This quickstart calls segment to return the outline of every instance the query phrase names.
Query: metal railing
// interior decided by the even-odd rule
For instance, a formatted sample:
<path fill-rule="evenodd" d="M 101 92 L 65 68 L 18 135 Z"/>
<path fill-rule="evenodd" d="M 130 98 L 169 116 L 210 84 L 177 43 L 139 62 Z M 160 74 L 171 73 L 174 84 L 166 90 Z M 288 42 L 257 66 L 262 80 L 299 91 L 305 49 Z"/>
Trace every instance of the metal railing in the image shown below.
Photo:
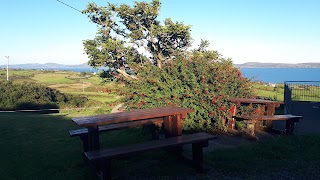
<path fill-rule="evenodd" d="M 291 102 L 294 101 L 309 101 L 320 102 L 320 81 L 285 81 L 284 84 L 284 99 L 286 106 L 285 111 L 286 109 L 286 113 L 290 113 L 291 111 Z"/>

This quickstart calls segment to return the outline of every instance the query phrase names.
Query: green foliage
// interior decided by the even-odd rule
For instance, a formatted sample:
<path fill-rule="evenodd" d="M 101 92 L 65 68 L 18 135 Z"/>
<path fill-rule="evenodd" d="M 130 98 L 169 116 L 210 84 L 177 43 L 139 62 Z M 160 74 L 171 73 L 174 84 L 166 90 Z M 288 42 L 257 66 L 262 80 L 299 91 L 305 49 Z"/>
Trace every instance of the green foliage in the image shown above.
<path fill-rule="evenodd" d="M 138 71 L 137 80 L 124 79 L 125 86 L 124 93 L 125 97 L 123 101 L 126 105 L 128 109 L 141 109 L 153 107 L 159 107 L 177 105 L 177 106 L 189 108 L 194 110 L 183 123 L 184 129 L 201 130 L 211 131 L 215 129 L 224 130 L 226 121 L 231 115 L 232 108 L 228 100 L 231 97 L 252 97 L 252 93 L 250 80 L 243 78 L 239 70 L 233 66 L 231 60 L 222 58 L 208 59 L 204 54 L 198 53 L 188 58 L 179 57 L 168 63 L 161 69 L 151 65 L 145 66 Z"/>
<path fill-rule="evenodd" d="M 87 15 L 93 23 L 97 24 L 99 28 L 97 35 L 93 40 L 84 40 L 84 49 L 90 60 L 88 65 L 95 66 L 107 66 L 114 69 L 122 69 L 125 65 L 133 63 L 140 63 L 142 64 L 151 62 L 161 67 L 162 63 L 172 59 L 175 54 L 183 51 L 190 46 L 191 42 L 190 29 L 191 27 L 178 22 L 174 22 L 170 19 L 166 19 L 162 25 L 158 19 L 157 21 L 161 5 L 160 0 L 153 0 L 150 2 L 135 2 L 133 6 L 122 4 L 118 5 L 109 3 L 108 6 L 98 6 L 94 3 L 89 3 L 83 13 Z M 141 53 L 141 49 L 148 54 L 152 57 L 148 57 Z M 125 74 L 125 71 L 120 71 L 124 74 Z"/>
<path fill-rule="evenodd" d="M 101 79 L 101 83 L 104 83 L 112 81 L 116 78 L 115 77 L 116 72 L 112 71 L 109 69 L 107 70 L 103 70 L 98 72 L 98 75 Z"/>
<path fill-rule="evenodd" d="M 79 107 L 83 106 L 86 102 L 88 98 L 78 97 L 71 95 L 63 94 L 57 90 L 46 87 L 39 84 L 31 83 L 27 82 L 23 83 L 17 83 L 15 84 L 11 82 L 6 82 L 0 81 L 0 110 L 10 110 L 33 109 L 39 109 L 56 108 L 68 106 L 71 107 Z"/>

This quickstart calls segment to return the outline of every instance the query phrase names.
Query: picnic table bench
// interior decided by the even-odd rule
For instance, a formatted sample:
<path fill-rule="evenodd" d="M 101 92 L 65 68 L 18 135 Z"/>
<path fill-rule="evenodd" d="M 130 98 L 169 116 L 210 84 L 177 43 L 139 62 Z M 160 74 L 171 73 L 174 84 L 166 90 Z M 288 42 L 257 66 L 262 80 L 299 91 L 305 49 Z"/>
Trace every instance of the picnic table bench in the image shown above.
<path fill-rule="evenodd" d="M 180 136 L 172 137 L 164 139 L 152 141 L 136 144 L 118 147 L 103 150 L 99 150 L 87 152 L 84 153 L 86 157 L 96 170 L 97 175 L 102 179 L 112 179 L 111 164 L 111 160 L 115 158 L 140 153 L 147 151 L 152 151 L 161 149 L 166 148 L 170 148 L 179 147 L 185 144 L 192 144 L 192 164 L 196 169 L 196 170 L 201 172 L 203 169 L 203 147 L 208 147 L 208 140 L 216 138 L 215 137 L 206 133 L 196 133 L 194 134 L 184 135 Z"/>
<path fill-rule="evenodd" d="M 74 130 L 69 132 L 71 136 L 80 136 L 83 140 L 84 155 L 90 164 L 96 169 L 97 173 L 101 179 L 111 179 L 112 177 L 110 168 L 111 164 L 111 160 L 118 157 L 146 151 L 155 150 L 163 148 L 175 148 L 179 150 L 175 152 L 180 152 L 181 146 L 185 144 L 192 144 L 193 157 L 192 160 L 194 166 L 200 171 L 202 170 L 203 155 L 202 148 L 208 146 L 208 140 L 213 139 L 214 136 L 204 133 L 198 133 L 182 136 L 182 119 L 185 118 L 187 113 L 194 112 L 190 109 L 173 106 L 159 108 L 143 109 L 125 112 L 121 112 L 94 116 L 80 117 L 72 118 L 73 122 L 83 128 L 79 130 Z M 100 150 L 99 132 L 107 131 L 117 129 L 132 127 L 148 124 L 156 124 L 161 123 L 164 130 L 165 138 L 160 140 L 152 141 L 126 146 Z"/>
<path fill-rule="evenodd" d="M 286 121 L 286 125 L 285 132 L 286 135 L 292 135 L 294 130 L 295 123 L 299 121 L 300 118 L 304 118 L 301 116 L 297 116 L 289 114 L 285 115 L 281 115 L 265 116 L 233 116 L 233 118 L 234 118 L 241 121 L 245 121 L 248 125 L 249 134 L 254 137 L 255 135 L 255 127 L 257 122 L 265 120 L 270 121 L 277 121 L 281 120 L 282 121 Z"/>
<path fill-rule="evenodd" d="M 247 123 L 247 128 L 249 132 L 249 134 L 253 137 L 255 137 L 255 130 L 257 129 L 261 129 L 269 131 L 272 131 L 272 127 L 273 121 L 286 121 L 286 127 L 284 131 L 285 134 L 290 135 L 288 134 L 293 134 L 294 128 L 295 123 L 299 121 L 299 119 L 303 117 L 301 116 L 297 116 L 289 114 L 285 115 L 275 115 L 275 112 L 276 108 L 280 106 L 284 102 L 259 99 L 243 98 L 230 98 L 230 102 L 234 104 L 234 110 L 232 115 L 232 119 L 228 124 L 228 128 L 233 129 L 235 128 L 235 122 L 238 121 L 243 121 Z M 260 112 L 259 114 L 251 115 L 240 115 L 242 116 L 237 115 L 237 108 L 242 105 L 251 105 L 254 104 L 260 105 Z"/>
<path fill-rule="evenodd" d="M 235 117 L 237 113 L 238 107 L 244 104 L 245 105 L 251 105 L 256 104 L 260 106 L 260 111 L 259 115 L 262 116 L 264 115 L 269 116 L 273 116 L 275 113 L 277 107 L 280 107 L 281 104 L 285 104 L 283 102 L 279 101 L 275 101 L 259 99 L 247 98 L 230 98 L 230 102 L 233 103 L 233 107 L 234 105 L 232 116 Z M 272 127 L 272 120 L 268 119 L 270 120 L 266 120 L 266 122 L 264 126 L 262 121 L 258 122 L 257 121 L 256 127 L 261 129 L 270 130 Z M 234 118 L 229 122 L 228 123 L 228 128 L 231 129 L 235 129 L 236 119 Z"/>

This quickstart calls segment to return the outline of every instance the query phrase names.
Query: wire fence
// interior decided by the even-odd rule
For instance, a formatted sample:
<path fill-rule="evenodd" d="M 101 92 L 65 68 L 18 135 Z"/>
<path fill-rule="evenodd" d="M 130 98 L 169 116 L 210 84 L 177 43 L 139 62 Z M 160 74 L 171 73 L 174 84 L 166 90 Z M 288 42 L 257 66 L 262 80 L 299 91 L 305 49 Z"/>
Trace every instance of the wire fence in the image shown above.
<path fill-rule="evenodd" d="M 291 95 L 291 100 L 296 101 L 320 101 L 320 81 L 286 81 L 285 84 L 285 92 L 289 93 L 290 97 Z"/>
<path fill-rule="evenodd" d="M 320 102 L 320 81 L 286 81 L 284 84 L 284 99 L 286 107 L 285 109 L 287 113 L 291 113 L 291 107 L 292 101 L 303 101 L 316 102 Z"/>

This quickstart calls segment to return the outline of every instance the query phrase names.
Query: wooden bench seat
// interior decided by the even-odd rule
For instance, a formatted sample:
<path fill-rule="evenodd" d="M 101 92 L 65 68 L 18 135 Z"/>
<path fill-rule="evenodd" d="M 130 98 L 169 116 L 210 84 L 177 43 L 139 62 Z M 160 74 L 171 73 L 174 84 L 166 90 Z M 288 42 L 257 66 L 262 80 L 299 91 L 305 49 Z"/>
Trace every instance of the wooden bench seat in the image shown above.
<path fill-rule="evenodd" d="M 238 121 L 243 121 L 247 123 L 248 125 L 248 129 L 250 133 L 250 135 L 255 136 L 254 129 L 255 131 L 255 125 L 257 121 L 265 121 L 263 120 L 272 121 L 280 121 L 278 120 L 286 121 L 286 126 L 285 133 L 286 135 L 290 135 L 293 134 L 294 128 L 294 124 L 299 121 L 300 118 L 304 118 L 301 116 L 297 116 L 289 114 L 285 115 L 281 115 L 265 116 L 258 115 L 260 116 L 232 116 Z"/>
<path fill-rule="evenodd" d="M 160 127 L 163 122 L 163 119 L 161 118 L 156 118 L 154 119 L 148 120 L 134 121 L 121 123 L 105 125 L 106 126 L 98 126 L 99 132 L 103 132 L 115 130 L 130 128 L 136 127 L 144 125 L 149 125 L 154 124 Z M 82 141 L 83 145 L 84 152 L 88 151 L 88 129 L 86 128 L 80 128 L 82 129 L 71 130 L 70 129 L 69 134 L 71 137 L 75 137 L 79 136 Z M 154 133 L 153 136 L 155 136 Z"/>
<path fill-rule="evenodd" d="M 101 179 L 112 179 L 111 170 L 111 159 L 119 157 L 147 151 L 162 149 L 163 148 L 180 147 L 185 144 L 192 144 L 192 163 L 198 170 L 202 171 L 203 155 L 203 147 L 208 147 L 208 140 L 216 138 L 215 136 L 205 133 L 195 133 L 197 134 L 192 134 L 174 137 L 164 139 L 160 140 L 150 141 L 142 143 L 124 146 L 101 150 L 85 152 L 85 156 L 92 165 L 97 169 L 101 169 L 101 172 L 97 172 L 99 173 Z"/>

